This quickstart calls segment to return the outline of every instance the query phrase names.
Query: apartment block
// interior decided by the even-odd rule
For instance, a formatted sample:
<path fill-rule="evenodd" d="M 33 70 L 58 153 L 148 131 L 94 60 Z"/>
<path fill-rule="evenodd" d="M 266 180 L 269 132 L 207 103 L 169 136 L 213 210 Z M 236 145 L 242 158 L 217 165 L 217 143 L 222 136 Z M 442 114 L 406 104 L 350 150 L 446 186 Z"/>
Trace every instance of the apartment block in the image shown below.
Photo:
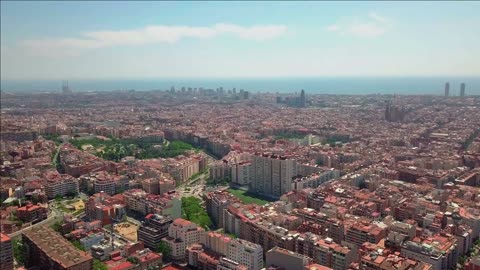
<path fill-rule="evenodd" d="M 11 239 L 8 235 L 1 233 L 0 234 L 0 269 L 3 270 L 13 270 L 13 248 Z"/>
<path fill-rule="evenodd" d="M 47 218 L 48 214 L 48 208 L 40 205 L 36 205 L 28 204 L 26 206 L 20 207 L 16 210 L 16 214 L 18 218 L 24 222 L 30 222 L 34 223 L 38 222 Z"/>
<path fill-rule="evenodd" d="M 227 258 L 239 263 L 248 267 L 249 270 L 258 270 L 263 268 L 263 248 L 259 245 L 245 240 L 239 239 L 232 239 L 229 243 L 227 247 L 227 254 L 225 254 Z"/>
<path fill-rule="evenodd" d="M 251 175 L 252 171 L 252 166 L 251 162 L 247 161 L 242 161 L 240 162 L 232 165 L 231 178 L 231 182 L 237 185 L 242 186 L 247 186 L 250 184 L 252 177 Z"/>
<path fill-rule="evenodd" d="M 454 268 L 456 266 L 458 259 L 458 252 L 457 241 L 455 237 L 449 234 L 445 234 L 441 233 L 425 239 L 420 242 L 408 241 L 401 247 L 401 255 L 404 257 L 413 259 L 427 263 L 432 264 L 432 270 L 445 270 Z"/>
<path fill-rule="evenodd" d="M 22 233 L 23 244 L 27 246 L 26 263 L 26 267 L 31 267 L 36 266 L 42 269 L 89 270 L 93 268 L 93 259 L 91 255 L 86 252 L 79 250 L 63 237 L 48 226 L 37 226 L 29 230 Z"/>
<path fill-rule="evenodd" d="M 309 265 L 311 260 L 309 257 L 278 247 L 274 247 L 266 253 L 266 268 L 273 267 L 277 267 L 278 269 L 293 270 L 304 269 L 305 266 Z"/>
<path fill-rule="evenodd" d="M 85 206 L 85 212 L 87 217 L 91 220 L 100 220 L 103 226 L 107 225 L 112 223 L 112 220 L 122 220 L 126 213 L 126 209 L 125 205 L 122 200 L 114 196 L 113 197 L 103 192 L 101 192 L 93 195 L 89 198 Z"/>
<path fill-rule="evenodd" d="M 297 175 L 297 161 L 283 156 L 264 154 L 259 155 L 257 154 L 253 156 L 251 168 L 254 169 L 250 173 L 253 178 L 251 185 L 251 188 L 254 192 L 268 196 L 279 197 L 283 194 L 291 191 L 293 178 Z"/>
<path fill-rule="evenodd" d="M 221 257 L 218 263 L 217 268 L 216 270 L 247 270 L 248 268 L 246 266 L 239 263 L 235 261 L 229 259 L 225 257 Z"/>
<path fill-rule="evenodd" d="M 316 188 L 330 180 L 338 178 L 340 176 L 340 172 L 337 170 L 330 169 L 332 170 L 325 170 L 320 172 L 316 172 L 312 174 L 310 174 L 306 175 L 308 176 L 295 178 L 292 182 L 292 190 L 301 190 L 307 188 Z"/>
<path fill-rule="evenodd" d="M 330 238 L 325 238 L 317 241 L 314 250 L 314 255 L 313 260 L 318 263 L 322 265 L 327 266 L 335 270 L 339 270 L 346 269 L 351 262 L 355 259 L 355 253 L 349 248 L 345 246 L 340 245 L 336 243 Z"/>
<path fill-rule="evenodd" d="M 46 175 L 46 179 L 44 184 L 45 192 L 48 198 L 51 199 L 55 198 L 57 196 L 65 196 L 68 194 L 77 194 L 79 191 L 79 183 L 77 179 L 69 175 L 63 174 L 61 175 L 56 173 Z"/>
<path fill-rule="evenodd" d="M 162 239 L 170 248 L 171 252 L 170 256 L 174 260 L 181 261 L 185 260 L 185 251 L 188 246 L 192 244 L 201 242 L 202 237 L 205 237 L 205 230 L 190 221 L 179 218 L 173 221 L 168 230 L 168 236 Z"/>
<path fill-rule="evenodd" d="M 386 236 L 387 229 L 381 228 L 374 224 L 355 223 L 348 229 L 346 233 L 345 240 L 358 246 L 361 246 L 364 242 L 377 243 Z"/>
<path fill-rule="evenodd" d="M 207 194 L 205 202 L 206 202 L 206 210 L 208 214 L 217 228 L 224 228 L 224 211 L 228 205 L 236 201 L 234 196 L 228 192 L 224 191 L 217 191 L 215 192 L 211 192 Z"/>
<path fill-rule="evenodd" d="M 173 220 L 169 217 L 162 216 L 155 214 L 148 214 L 145 219 L 140 226 L 137 233 L 139 241 L 142 241 L 146 247 L 155 250 L 156 246 L 161 243 L 161 239 L 168 236 L 168 227 L 172 224 Z"/>

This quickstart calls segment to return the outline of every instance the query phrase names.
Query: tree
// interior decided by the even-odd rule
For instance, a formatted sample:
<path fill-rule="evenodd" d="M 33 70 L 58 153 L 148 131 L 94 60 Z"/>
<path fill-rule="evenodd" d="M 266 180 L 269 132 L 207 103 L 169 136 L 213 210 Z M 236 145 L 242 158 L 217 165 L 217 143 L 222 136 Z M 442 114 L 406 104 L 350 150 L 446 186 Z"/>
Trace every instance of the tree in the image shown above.
<path fill-rule="evenodd" d="M 208 228 L 213 224 L 205 209 L 201 207 L 201 200 L 195 197 L 182 197 L 181 202 L 182 200 L 182 217 L 204 228 Z"/>
<path fill-rule="evenodd" d="M 71 191 L 70 191 L 66 193 L 66 196 L 70 198 L 70 197 L 74 197 L 78 195 L 78 193 Z"/>
<path fill-rule="evenodd" d="M 130 256 L 127 258 L 127 262 L 128 261 L 135 265 L 139 264 L 139 259 L 136 257 Z"/>
<path fill-rule="evenodd" d="M 13 240 L 12 244 L 13 246 L 13 251 L 15 259 L 20 265 L 24 265 L 26 260 L 26 254 L 27 250 L 25 246 L 22 241 L 17 239 L 18 240 Z"/>
<path fill-rule="evenodd" d="M 170 248 L 166 243 L 162 241 L 156 246 L 155 251 L 158 253 L 162 253 L 163 257 L 169 257 L 171 253 L 171 249 Z"/>
<path fill-rule="evenodd" d="M 84 247 L 80 242 L 81 241 L 75 240 L 71 242 L 73 245 L 74 246 L 78 249 L 84 251 L 86 251 Z"/>
<path fill-rule="evenodd" d="M 98 259 L 94 259 L 93 264 L 93 270 L 108 270 L 108 267 L 100 261 Z"/>
<path fill-rule="evenodd" d="M 51 226 L 52 229 L 59 233 L 61 233 L 62 225 L 63 224 L 59 221 L 56 222 L 52 225 Z"/>

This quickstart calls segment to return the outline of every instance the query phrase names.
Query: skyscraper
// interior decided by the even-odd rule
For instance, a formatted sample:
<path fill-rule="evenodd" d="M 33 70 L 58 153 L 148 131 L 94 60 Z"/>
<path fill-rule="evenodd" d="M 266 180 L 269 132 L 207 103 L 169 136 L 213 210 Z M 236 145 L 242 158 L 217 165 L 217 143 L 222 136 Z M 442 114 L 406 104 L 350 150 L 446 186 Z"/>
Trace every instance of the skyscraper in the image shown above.
<path fill-rule="evenodd" d="M 304 89 L 301 90 L 300 99 L 300 107 L 303 108 L 306 106 L 306 102 L 305 93 Z"/>
<path fill-rule="evenodd" d="M 461 83 L 460 88 L 460 96 L 463 97 L 465 96 L 465 83 Z"/>
<path fill-rule="evenodd" d="M 405 109 L 403 106 L 399 106 L 394 103 L 396 102 L 388 101 L 386 103 L 385 115 L 385 119 L 390 122 L 398 122 L 403 121 L 403 120 L 405 116 Z"/>
<path fill-rule="evenodd" d="M 281 156 L 263 154 L 253 156 L 251 176 L 253 177 L 252 186 L 252 191 L 269 196 L 278 197 L 292 190 L 292 185 L 293 177 L 297 175 L 297 164 L 296 160 Z"/>
<path fill-rule="evenodd" d="M 445 87 L 445 97 L 448 97 L 449 95 L 450 86 L 449 82 L 446 82 Z"/>
<path fill-rule="evenodd" d="M 62 90 L 63 94 L 67 94 L 72 93 L 71 89 L 69 88 L 68 81 L 63 81 L 62 84 Z"/>

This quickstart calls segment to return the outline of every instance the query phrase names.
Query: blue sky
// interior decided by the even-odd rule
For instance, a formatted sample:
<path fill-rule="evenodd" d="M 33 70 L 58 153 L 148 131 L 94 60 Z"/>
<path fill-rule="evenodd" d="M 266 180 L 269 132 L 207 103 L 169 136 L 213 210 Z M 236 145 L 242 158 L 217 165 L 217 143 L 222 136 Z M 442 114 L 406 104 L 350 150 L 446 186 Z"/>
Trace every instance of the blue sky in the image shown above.
<path fill-rule="evenodd" d="M 321 77 L 348 76 L 480 76 L 480 2 L 228 2 L 47 2 L 1 1 L 1 79 L 66 79 L 215 78 L 287 77 L 310 76 Z"/>

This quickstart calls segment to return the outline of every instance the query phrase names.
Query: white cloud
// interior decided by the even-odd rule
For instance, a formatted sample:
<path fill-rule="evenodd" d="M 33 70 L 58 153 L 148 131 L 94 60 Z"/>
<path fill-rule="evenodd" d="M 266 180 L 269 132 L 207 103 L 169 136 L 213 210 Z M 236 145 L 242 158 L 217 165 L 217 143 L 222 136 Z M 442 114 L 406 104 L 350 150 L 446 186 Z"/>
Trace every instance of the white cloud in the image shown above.
<path fill-rule="evenodd" d="M 380 36 L 386 33 L 390 25 L 388 18 L 379 15 L 373 12 L 370 12 L 367 18 L 362 20 L 354 19 L 353 21 L 352 19 L 338 23 L 327 26 L 326 30 L 330 32 L 335 32 L 343 36 L 347 35 L 359 37 L 368 37 L 370 38 Z"/>
<path fill-rule="evenodd" d="M 350 33 L 356 36 L 363 37 L 374 37 L 379 36 L 384 34 L 386 30 L 384 27 L 377 24 L 371 23 L 354 23 L 350 25 L 349 29 L 348 29 Z"/>
<path fill-rule="evenodd" d="M 384 22 L 384 23 L 388 21 L 389 20 L 385 17 L 381 16 L 374 12 L 370 12 L 369 15 L 370 18 L 376 21 L 380 22 Z"/>
<path fill-rule="evenodd" d="M 327 31 L 332 32 L 336 32 L 340 30 L 340 27 L 338 25 L 335 24 L 327 26 Z"/>
<path fill-rule="evenodd" d="M 74 49 L 92 49 L 104 47 L 124 45 L 142 45 L 152 43 L 174 43 L 183 38 L 198 38 L 203 39 L 212 38 L 220 35 L 227 34 L 234 36 L 241 39 L 254 40 L 269 40 L 283 35 L 286 31 L 287 27 L 283 25 L 260 25 L 247 27 L 231 24 L 217 24 L 210 27 L 174 26 L 157 25 L 159 26 L 148 26 L 141 29 L 122 31 L 96 31 L 83 33 L 81 38 L 50 38 L 30 40 L 24 41 L 24 45 L 37 50 Z"/>

